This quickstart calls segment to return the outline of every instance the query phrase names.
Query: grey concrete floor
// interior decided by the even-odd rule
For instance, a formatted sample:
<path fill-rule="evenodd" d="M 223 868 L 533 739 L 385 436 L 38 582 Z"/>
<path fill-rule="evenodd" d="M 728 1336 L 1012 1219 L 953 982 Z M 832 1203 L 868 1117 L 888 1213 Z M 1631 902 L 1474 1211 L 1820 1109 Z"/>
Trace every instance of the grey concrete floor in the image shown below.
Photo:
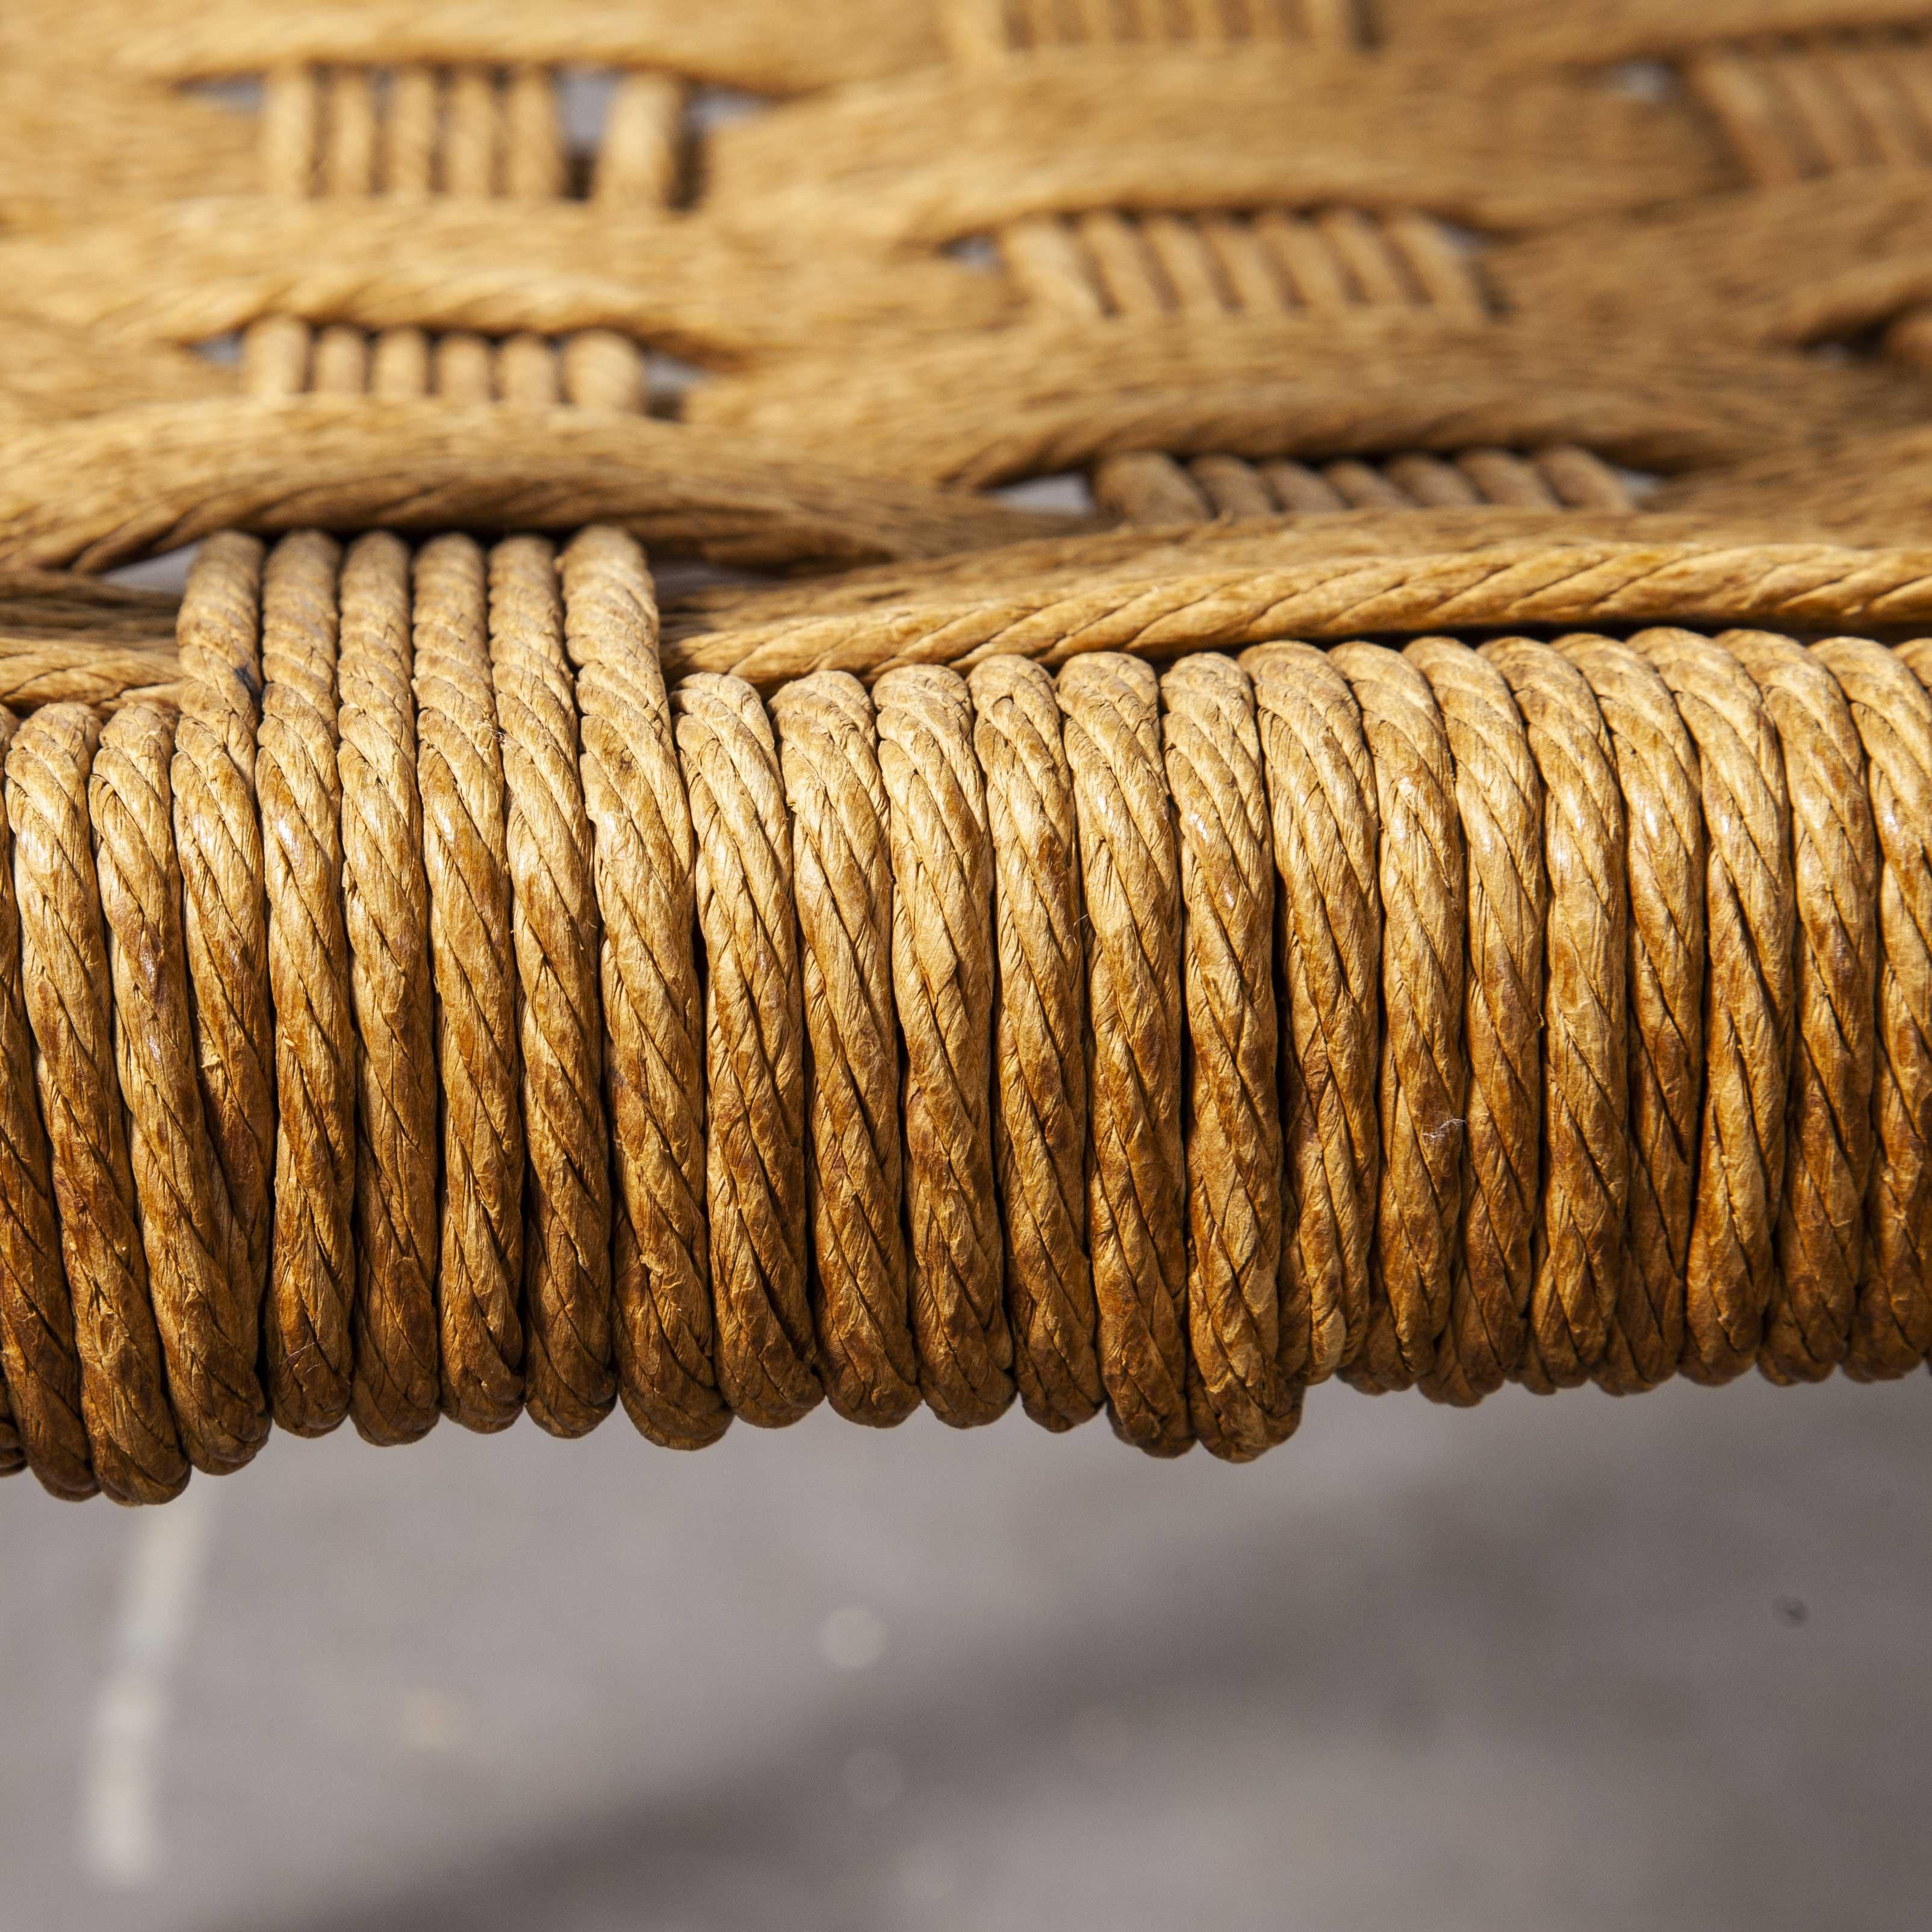
<path fill-rule="evenodd" d="M 1254 1468 L 1144 1462 L 1096 1427 L 1052 1439 L 1019 1418 L 961 1436 L 924 1417 L 883 1436 L 819 1415 L 778 1436 L 742 1428 L 697 1457 L 651 1450 L 617 1418 L 584 1443 L 552 1444 L 527 1424 L 490 1441 L 446 1426 L 408 1450 L 275 1438 L 255 1466 L 159 1512 L 59 1506 L 22 1478 L 0 1492 L 0 1925 L 22 1928 L 386 1932 L 861 1928 L 1896 1928 L 1922 1922 L 1932 1851 L 1932 1380 L 1881 1388 L 1669 1389 L 1636 1402 L 1510 1393 L 1472 1414 L 1323 1390 L 1297 1439 Z"/>

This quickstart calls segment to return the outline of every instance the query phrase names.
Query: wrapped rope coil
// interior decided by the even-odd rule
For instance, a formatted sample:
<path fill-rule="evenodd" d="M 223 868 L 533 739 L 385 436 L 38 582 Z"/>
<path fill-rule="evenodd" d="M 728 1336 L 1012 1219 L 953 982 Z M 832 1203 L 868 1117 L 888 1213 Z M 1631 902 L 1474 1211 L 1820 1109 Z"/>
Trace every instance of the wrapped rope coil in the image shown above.
<path fill-rule="evenodd" d="M 0 1340 L 8 1461 L 60 1495 L 152 1502 L 250 1460 L 271 1428 L 412 1441 L 439 1420 L 582 1434 L 620 1402 L 646 1438 L 685 1448 L 812 1409 L 890 1426 L 921 1402 L 962 1427 L 1023 1406 L 1049 1430 L 1097 1413 L 1148 1453 L 1252 1459 L 1294 1432 L 1308 1387 L 1333 1378 L 1468 1405 L 1503 1385 L 1646 1390 L 1669 1378 L 1898 1376 L 1932 1348 L 1932 648 L 1738 633 L 1254 647 L 1172 663 L 1090 652 L 1052 672 L 1022 658 L 808 676 L 765 700 L 735 676 L 662 676 L 650 575 L 631 538 L 591 529 L 571 541 L 290 538 L 212 539 L 182 606 L 178 706 L 136 695 L 107 722 L 70 702 L 6 721 L 0 859 Z"/>

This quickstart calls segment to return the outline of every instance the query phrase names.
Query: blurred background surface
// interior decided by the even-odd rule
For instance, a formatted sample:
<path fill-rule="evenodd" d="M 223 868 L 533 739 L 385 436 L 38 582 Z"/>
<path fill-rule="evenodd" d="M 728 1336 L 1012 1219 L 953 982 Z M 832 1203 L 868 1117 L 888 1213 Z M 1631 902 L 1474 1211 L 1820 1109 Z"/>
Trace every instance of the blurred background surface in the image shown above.
<path fill-rule="evenodd" d="M 0 1491 L 1 1924 L 44 1932 L 322 1932 L 815 1931 L 815 1928 L 1426 1928 L 1428 1932 L 1895 1928 L 1923 1921 L 1932 1719 L 1932 1387 L 1923 1375 L 1886 1388 L 1669 1388 L 1638 1401 L 1508 1393 L 1472 1414 L 1319 1390 L 1298 1438 L 1253 1468 L 1146 1462 L 1095 1426 L 1054 1439 L 1020 1418 L 957 1436 L 925 1414 L 884 1436 L 818 1414 L 777 1437 L 742 1427 L 695 1457 L 653 1451 L 618 1417 L 580 1444 L 554 1444 L 526 1422 L 493 1442 L 446 1426 L 407 1451 L 275 1438 L 254 1467 L 158 1512 L 59 1506 L 22 1478 Z"/>

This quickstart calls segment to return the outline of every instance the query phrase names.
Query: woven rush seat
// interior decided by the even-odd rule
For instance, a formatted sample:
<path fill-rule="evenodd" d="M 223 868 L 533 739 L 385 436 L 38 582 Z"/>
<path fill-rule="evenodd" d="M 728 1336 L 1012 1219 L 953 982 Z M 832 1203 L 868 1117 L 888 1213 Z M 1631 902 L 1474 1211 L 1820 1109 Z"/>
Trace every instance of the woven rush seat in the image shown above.
<path fill-rule="evenodd" d="M 20 0 L 0 27 L 0 1461 L 63 1496 L 152 1504 L 250 1462 L 274 1430 L 408 1444 L 439 1424 L 581 1436 L 622 1409 L 650 1444 L 687 1450 L 827 1407 L 852 1423 L 1108 1424 L 1146 1454 L 1250 1461 L 1286 1442 L 1324 1385 L 1469 1406 L 1498 1391 L 1904 1377 L 1932 1343 L 1932 8 L 1895 0 L 1008 0 L 662 4 Z"/>

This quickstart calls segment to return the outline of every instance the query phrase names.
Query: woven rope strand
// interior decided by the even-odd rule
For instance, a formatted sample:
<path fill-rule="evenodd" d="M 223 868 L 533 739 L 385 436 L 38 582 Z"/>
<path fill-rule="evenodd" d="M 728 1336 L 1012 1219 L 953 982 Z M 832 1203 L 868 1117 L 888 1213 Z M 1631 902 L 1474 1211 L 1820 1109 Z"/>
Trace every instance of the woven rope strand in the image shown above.
<path fill-rule="evenodd" d="M 1818 658 L 1789 640 L 1760 633 L 1731 633 L 1718 639 L 1737 656 L 1758 686 L 1780 743 L 1792 813 L 1794 886 L 1798 929 L 1785 1189 L 1778 1217 L 1777 1259 L 1759 1365 L 1774 1382 L 1820 1381 L 1844 1360 L 1850 1342 L 1864 1251 L 1864 1203 L 1870 1173 L 1877 952 L 1878 852 L 1862 743 L 1843 689 Z"/>
<path fill-rule="evenodd" d="M 1254 681 L 1274 826 L 1277 885 L 1277 959 L 1283 963 L 1287 992 L 1281 1072 L 1286 1176 L 1282 1274 L 1281 1361 L 1312 1384 L 1330 1377 L 1358 1355 L 1370 1330 L 1370 1268 L 1381 1150 L 1376 1096 L 1380 1048 L 1381 904 L 1376 866 L 1379 836 L 1375 782 L 1357 705 L 1346 681 L 1322 654 L 1304 645 L 1283 645 L 1249 651 L 1240 661 Z"/>
<path fill-rule="evenodd" d="M 990 1104 L 993 970 L 992 923 L 992 872 L 982 777 L 973 752 L 971 704 L 963 677 L 948 669 L 910 668 L 881 678 L 876 688 L 881 774 L 890 807 L 893 872 L 893 982 L 904 1053 L 902 1096 L 911 1306 L 922 1394 L 941 1420 L 964 1427 L 993 1421 L 1012 1400 L 1012 1344 L 1003 1297 L 1003 1259 L 997 1233 Z"/>
<path fill-rule="evenodd" d="M 358 1040 L 357 1262 L 352 1416 L 366 1439 L 387 1444 L 415 1440 L 433 1426 L 439 1409 L 440 1354 L 434 1296 L 437 1251 L 437 1096 L 431 1054 L 434 994 L 412 664 L 408 554 L 398 539 L 381 533 L 360 538 L 346 554 L 341 578 L 339 728 L 345 915 L 352 955 L 352 998 Z"/>
<path fill-rule="evenodd" d="M 223 1320 L 246 1358 L 254 1357 L 261 1288 L 266 1276 L 275 1119 L 264 863 L 256 793 L 256 737 L 261 682 L 259 639 L 262 547 L 257 540 L 224 532 L 205 544 L 188 578 L 178 629 L 182 683 L 170 774 L 187 964 L 194 991 L 201 1087 L 214 1148 L 244 1250 L 230 1281 L 230 1304 Z"/>
<path fill-rule="evenodd" d="M 195 1073 L 178 862 L 168 826 L 172 801 L 168 777 L 176 739 L 173 715 L 157 706 L 137 704 L 118 712 L 103 732 L 89 774 L 89 804 L 109 968 L 112 978 L 115 1052 L 152 1304 L 162 1343 L 171 1401 L 184 1451 L 198 1469 L 221 1474 L 245 1464 L 266 1437 L 269 1416 L 254 1366 L 254 1307 L 245 1232 L 236 1218 L 206 1130 Z"/>
<path fill-rule="evenodd" d="M 985 776 L 988 826 L 994 854 L 999 1004 L 994 1025 L 995 1142 L 1016 1380 L 1028 1416 L 1050 1430 L 1069 1430 L 1096 1414 L 1106 1400 L 1097 1355 L 1097 1314 L 1087 1239 L 1084 1159 L 1088 1133 L 1088 1076 L 1084 1060 L 1085 977 L 1077 815 L 1053 676 L 1026 659 L 1000 656 L 976 667 L 968 681 L 976 710 L 975 751 Z"/>
<path fill-rule="evenodd" d="M 1543 790 L 1520 714 L 1501 674 L 1462 644 L 1438 638 L 1410 645 L 1404 655 L 1427 679 L 1443 719 L 1453 762 L 1466 874 L 1467 958 L 1463 1029 L 1469 1064 L 1468 1171 L 1463 1202 L 1461 1251 L 1453 1280 L 1448 1316 L 1424 1390 L 1434 1398 L 1466 1406 L 1498 1389 L 1520 1363 L 1530 1298 L 1542 1110 L 1539 1019 L 1544 997 L 1543 938 L 1549 896 L 1542 852 Z"/>
<path fill-rule="evenodd" d="M 338 547 L 327 538 L 303 535 L 278 546 L 265 571 L 262 614 L 263 699 L 256 771 L 265 865 L 270 983 L 274 1012 L 278 1114 L 271 1274 L 263 1316 L 266 1369 L 272 1412 L 278 1425 L 298 1435 L 322 1435 L 339 1425 L 348 1410 L 352 1373 L 352 1314 L 354 1298 L 355 1057 L 349 946 L 343 906 L 342 790 L 338 764 Z"/>
<path fill-rule="evenodd" d="M 1182 1015 L 1179 883 L 1158 712 L 1158 683 L 1150 666 L 1108 652 L 1071 662 L 1058 679 L 1066 754 L 1075 782 L 1088 927 L 1090 1142 L 1088 1223 L 1103 1380 L 1116 1432 L 1150 1454 L 1180 1454 L 1194 1439 L 1189 1412 L 1180 1079 Z"/>
<path fill-rule="evenodd" d="M 1162 680 L 1164 748 L 1176 822 L 1184 910 L 1184 975 L 1190 1054 L 1187 1132 L 1189 1397 L 1193 1427 L 1210 1451 L 1228 1460 L 1249 1461 L 1288 1437 L 1300 1419 L 1302 1388 L 1280 1374 L 1279 1271 L 1282 1160 L 1277 1078 L 1278 1032 L 1273 981 L 1274 875 L 1271 829 L 1250 680 L 1231 658 L 1206 653 L 1180 662 Z"/>
<path fill-rule="evenodd" d="M 1435 1369 L 1438 1340 L 1450 1316 L 1455 1238 L 1460 1218 L 1468 1073 L 1462 1032 L 1465 893 L 1464 861 L 1449 740 L 1426 677 L 1396 653 L 1376 645 L 1348 645 L 1330 654 L 1359 704 L 1377 783 L 1384 1025 L 1379 1096 L 1383 1150 L 1369 1334 L 1353 1374 L 1358 1387 L 1387 1390 L 1409 1388 Z"/>
<path fill-rule="evenodd" d="M 880 771 L 872 698 L 849 674 L 822 673 L 782 688 L 771 706 L 794 832 L 794 884 L 802 956 L 811 1138 L 808 1175 L 818 1292 L 814 1307 L 829 1401 L 846 1419 L 885 1426 L 902 1421 L 920 1399 L 909 1312 L 892 984 L 893 874 L 884 781 Z"/>
<path fill-rule="evenodd" d="M 648 572 L 636 544 L 612 531 L 590 530 L 575 538 L 562 556 L 566 648 L 576 669 L 581 774 L 602 921 L 601 970 L 606 1096 L 614 1154 L 613 1317 L 620 1394 L 634 1424 L 650 1441 L 692 1448 L 716 1439 L 731 1419 L 717 1383 L 705 1216 L 704 1006 L 690 938 L 695 923 L 694 843 L 667 692 L 657 660 L 658 611 Z"/>
<path fill-rule="evenodd" d="M 72 1306 L 62 1274 L 50 1152 L 34 1091 L 34 1052 L 22 980 L 22 929 L 14 880 L 14 837 L 4 790 L 0 789 L 0 1053 L 4 1061 L 0 1092 L 0 1361 L 4 1361 L 11 1425 L 24 1461 L 52 1495 L 78 1501 L 98 1491 L 82 1410 L 82 1377 Z M 0 716 L 0 767 L 10 749 L 19 727 L 9 714 Z"/>
<path fill-rule="evenodd" d="M 160 1338 L 150 1298 L 112 1041 L 111 986 L 88 818 L 86 787 L 101 731 L 98 719 L 81 707 L 58 704 L 34 715 L 13 738 L 4 775 L 21 931 L 21 965 L 41 1118 L 48 1132 L 54 1192 L 80 1368 L 82 1404 L 94 1471 L 103 1491 L 118 1502 L 150 1503 L 167 1500 L 185 1486 L 190 1469 L 167 1400 Z"/>
<path fill-rule="evenodd" d="M 1868 1244 L 1846 1370 L 1860 1380 L 1890 1379 L 1911 1372 L 1932 1345 L 1932 698 L 1911 662 L 1924 663 L 1922 650 L 1892 654 L 1864 640 L 1832 639 L 1813 648 L 1846 694 L 1864 747 L 1881 866 L 1877 902 L 1880 968 L 1874 1114 L 1875 1150 L 1868 1202 Z"/>
<path fill-rule="evenodd" d="M 442 1092 L 437 1313 L 440 1348 L 440 1408 L 469 1428 L 489 1432 L 509 1425 L 519 1412 L 524 1394 L 523 1336 L 518 1312 L 523 1276 L 524 1125 L 520 1108 L 514 978 L 501 943 L 510 917 L 510 882 L 505 830 L 505 786 L 487 635 L 485 564 L 470 538 L 451 536 L 428 544 L 416 559 L 413 687 L 416 702 L 417 778 L 421 800 L 439 1081 Z"/>
<path fill-rule="evenodd" d="M 513 935 L 519 979 L 524 1126 L 527 1140 L 524 1306 L 530 1341 L 527 1398 L 533 1419 L 553 1434 L 586 1434 L 610 1412 L 617 1396 L 611 1308 L 609 1153 L 602 1090 L 603 1027 L 597 966 L 599 936 L 591 840 L 581 785 L 574 680 L 563 644 L 563 609 L 550 544 L 524 538 L 498 545 L 490 564 L 490 646 L 508 807 L 507 845 L 514 894 Z"/>
<path fill-rule="evenodd" d="M 1626 646 L 1598 638 L 1574 638 L 1558 646 L 1590 685 L 1609 733 L 1624 804 L 1624 858 L 1630 910 L 1628 950 L 1630 1184 L 1623 1276 L 1606 1349 L 1594 1372 L 1600 1386 L 1619 1394 L 1653 1388 L 1676 1373 L 1683 1346 L 1687 1273 L 1695 1197 L 1704 1058 L 1706 848 L 1700 806 L 1700 761 L 1667 688 L 1648 660 Z"/>
<path fill-rule="evenodd" d="M 823 1397 L 806 1280 L 806 1208 L 802 1002 L 792 902 L 791 849 L 776 748 L 761 701 L 749 686 L 736 679 L 706 676 L 687 680 L 674 696 L 678 746 L 697 842 L 696 901 L 705 950 L 708 1072 L 707 1189 L 719 1384 L 733 1411 L 759 1426 L 782 1426 L 797 1420 Z"/>
<path fill-rule="evenodd" d="M 1656 632 L 1634 639 L 1662 676 L 1700 752 L 1709 854 L 1704 1129 L 1688 1278 L 1683 1372 L 1702 1382 L 1728 1380 L 1756 1360 L 1771 1297 L 1774 1232 L 1782 1198 L 1796 936 L 1789 802 L 1776 734 L 1750 674 L 1720 646 L 1683 632 Z"/>
<path fill-rule="evenodd" d="M 1503 674 L 1522 713 L 1545 793 L 1544 858 L 1551 891 L 1546 945 L 1543 1204 L 1521 1379 L 1538 1393 L 1582 1384 L 1601 1357 L 1624 1277 L 1628 1178 L 1626 962 L 1628 911 L 1624 858 L 1624 813 L 1608 735 L 1595 700 L 1580 671 L 1548 646 L 1514 639 L 1485 646 L 1482 654 Z"/>

